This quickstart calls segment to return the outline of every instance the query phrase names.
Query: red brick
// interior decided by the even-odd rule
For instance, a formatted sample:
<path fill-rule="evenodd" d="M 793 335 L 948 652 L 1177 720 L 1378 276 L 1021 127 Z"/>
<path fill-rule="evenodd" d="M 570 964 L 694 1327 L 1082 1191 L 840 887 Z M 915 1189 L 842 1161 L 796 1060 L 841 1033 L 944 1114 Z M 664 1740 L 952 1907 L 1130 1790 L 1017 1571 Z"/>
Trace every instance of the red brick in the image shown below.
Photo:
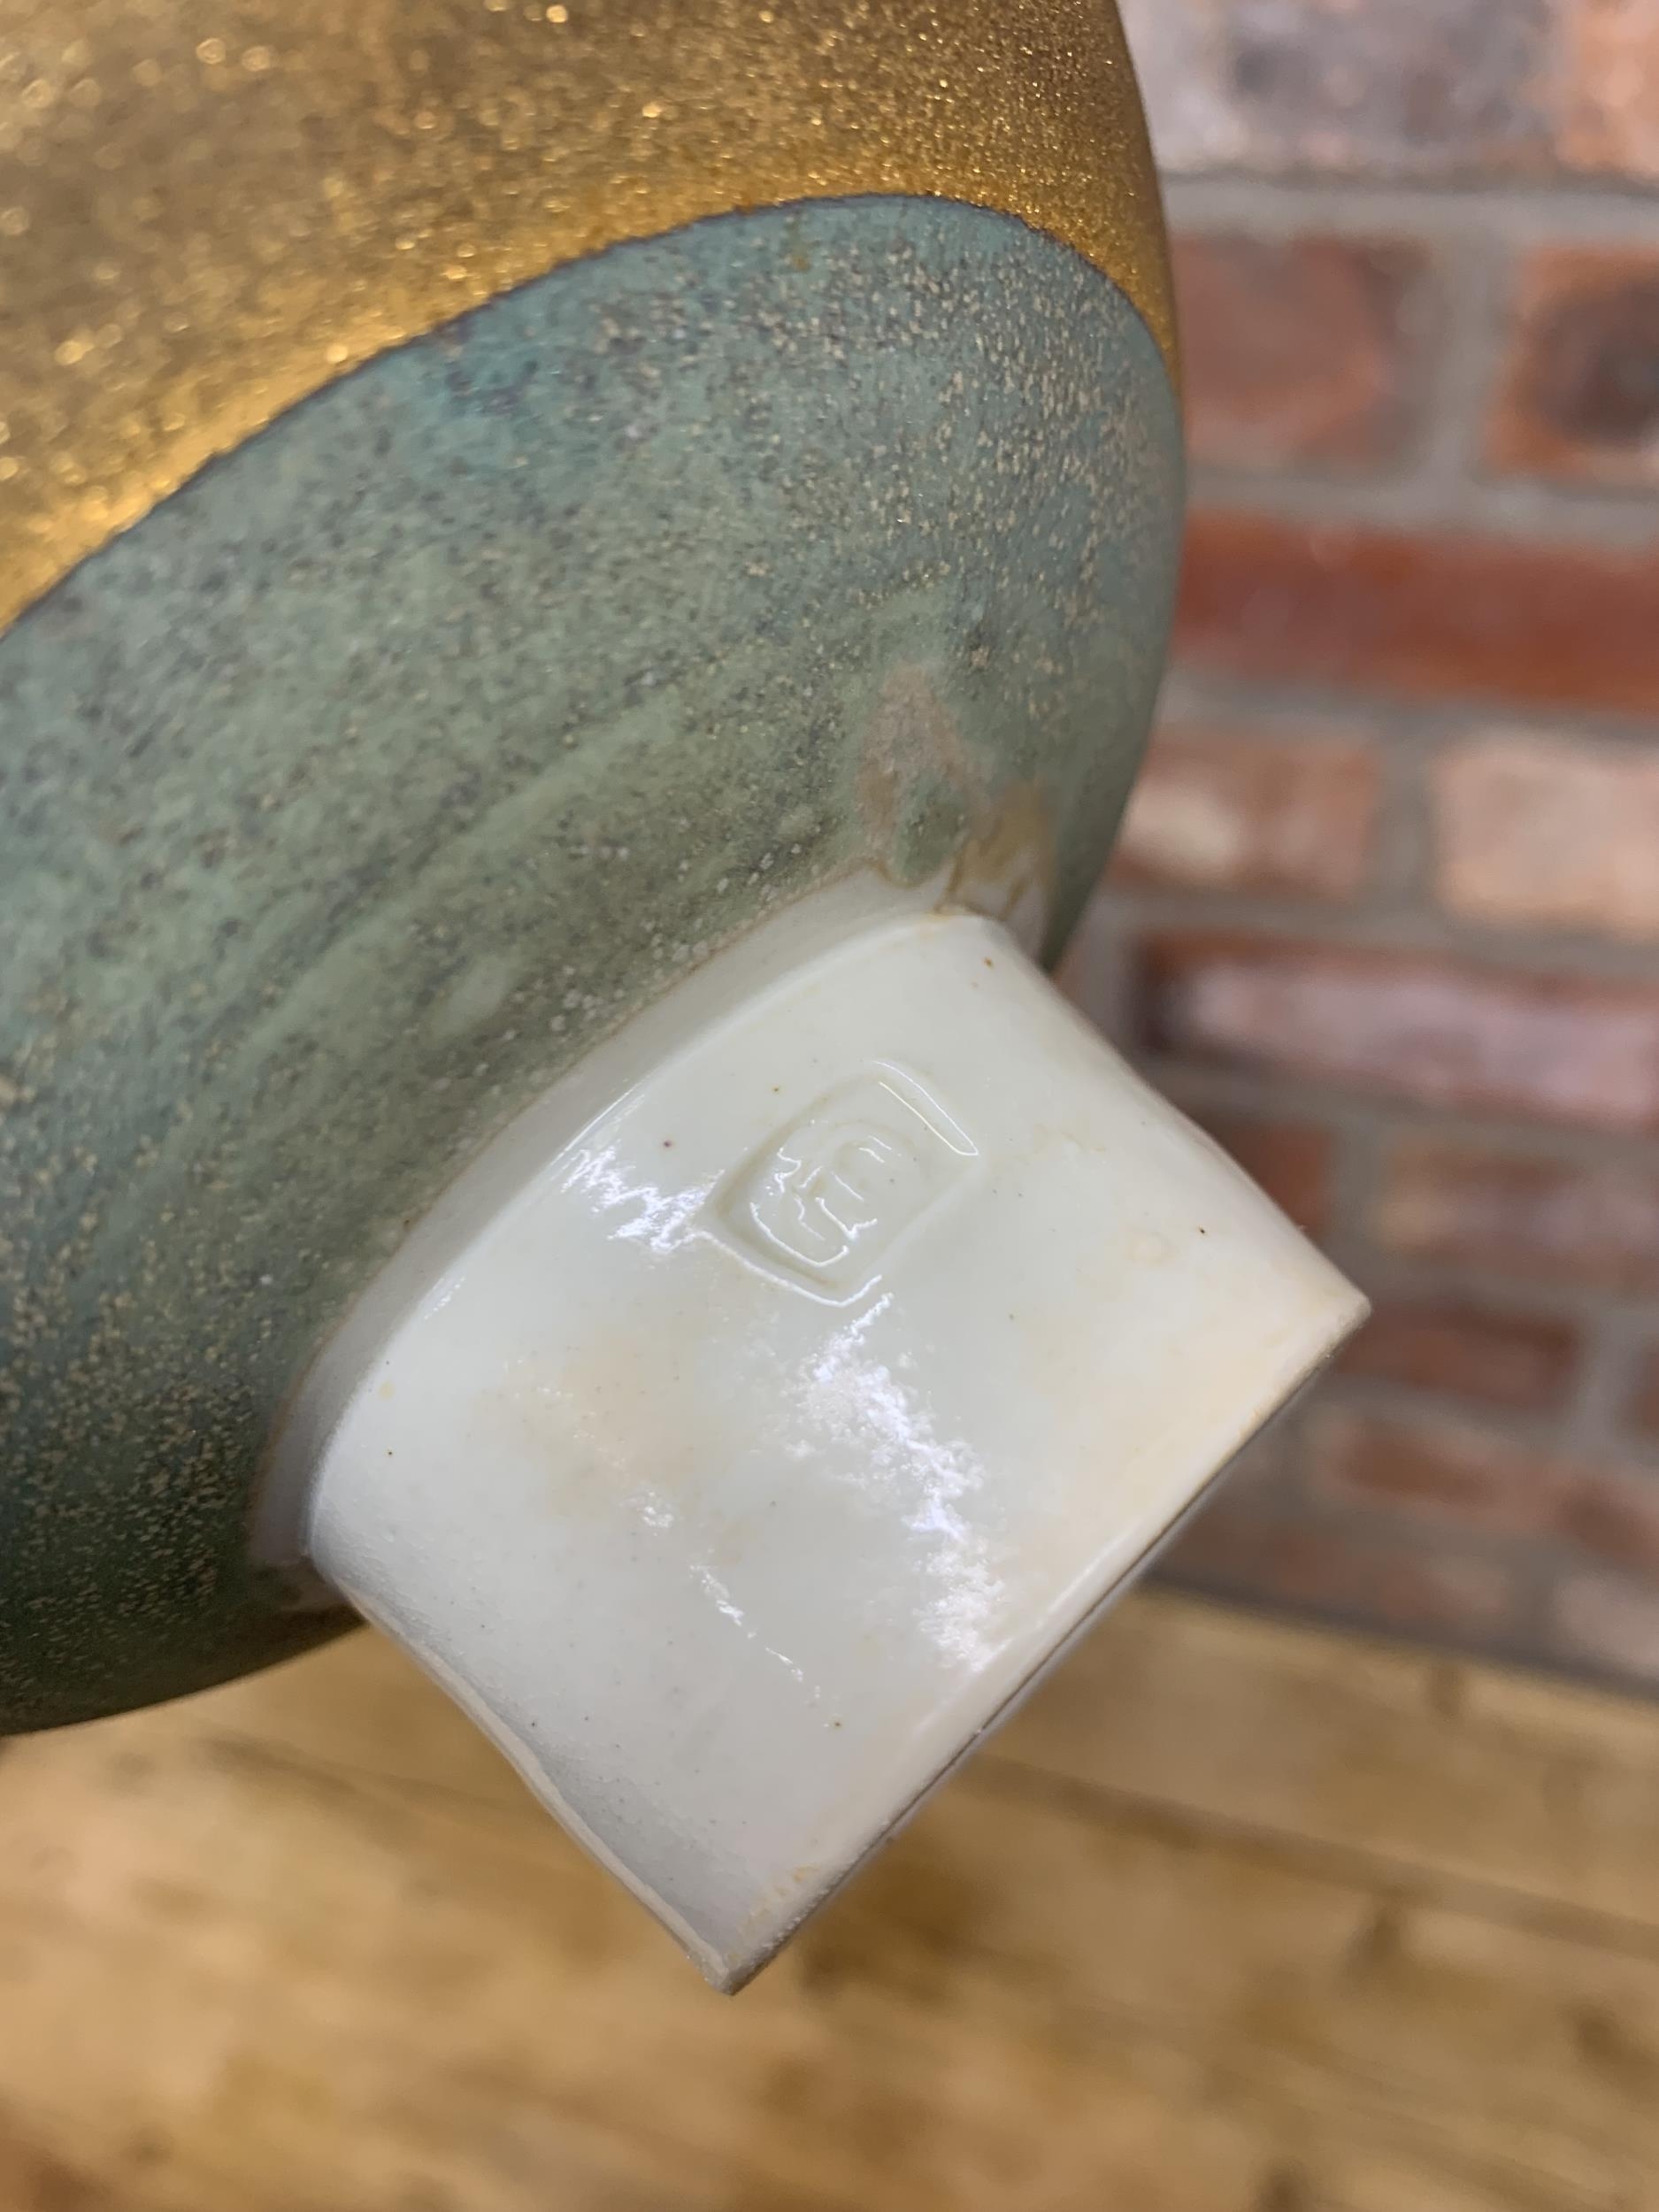
<path fill-rule="evenodd" d="M 1260 1511 L 1247 1500 L 1235 1500 L 1229 1484 L 1166 1555 L 1163 1572 L 1172 1580 L 1235 1596 L 1288 1603 L 1397 1630 L 1447 1632 L 1468 1640 L 1499 1632 L 1512 1611 L 1516 1593 L 1511 1569 L 1497 1560 L 1468 1556 L 1381 1534 Z"/>
<path fill-rule="evenodd" d="M 1125 819 L 1114 875 L 1118 883 L 1325 900 L 1344 900 L 1362 889 L 1369 872 L 1376 821 L 1379 773 L 1374 753 L 1361 741 L 1263 737 L 1224 729 L 1175 726 L 1162 730 L 1152 747 Z"/>
<path fill-rule="evenodd" d="M 1591 932 L 1632 940 L 1659 940 L 1659 750 L 1522 733 L 1490 733 L 1455 745 L 1437 760 L 1432 774 L 1436 893 L 1448 910 L 1486 924 Z"/>
<path fill-rule="evenodd" d="M 1548 1624 L 1555 1651 L 1567 1659 L 1613 1675 L 1659 1680 L 1659 1590 L 1614 1574 L 1586 1571 L 1567 1576 L 1554 1592 Z"/>
<path fill-rule="evenodd" d="M 1276 472 L 1296 467 L 1370 472 L 1401 456 L 1421 419 L 1428 319 L 1425 253 L 1414 244 L 1308 235 L 1282 242 L 1210 232 L 1177 238 L 1174 257 L 1190 450 L 1197 463 L 1240 471 Z"/>
<path fill-rule="evenodd" d="M 1486 440 L 1486 463 L 1494 472 L 1632 489 L 1659 484 L 1659 252 L 1552 246 L 1532 253 L 1524 264 L 1519 281 L 1517 324 L 1502 377 Z"/>
<path fill-rule="evenodd" d="M 1578 1361 L 1578 1340 L 1572 1325 L 1550 1318 L 1501 1313 L 1448 1301 L 1378 1302 L 1371 1319 L 1347 1348 L 1340 1363 L 1348 1371 L 1496 1405 L 1539 1412 L 1558 1409 L 1564 1400 Z"/>
<path fill-rule="evenodd" d="M 1146 94 L 1156 146 L 1166 167 L 1191 170 L 1229 168 L 1392 176 L 1424 176 L 1534 169 L 1550 157 L 1553 22 L 1548 0 L 1390 0 L 1387 5 L 1355 5 L 1353 0 L 1125 0 L 1123 14 Z"/>
<path fill-rule="evenodd" d="M 1659 1343 L 1648 1348 L 1644 1360 L 1630 1410 L 1630 1417 L 1633 1427 L 1647 1436 L 1659 1437 Z"/>
<path fill-rule="evenodd" d="M 1053 976 L 1056 986 L 1087 1019 L 1115 1040 L 1120 1040 L 1123 1026 L 1121 1003 L 1123 920 L 1105 887 L 1100 885 L 1088 901 Z"/>
<path fill-rule="evenodd" d="M 1450 959 L 1239 934 L 1191 933 L 1150 936 L 1139 949 L 1139 1014 L 1144 1040 L 1164 1049 L 1218 1063 L 1463 1110 L 1502 1111 L 1609 1130 L 1645 1131 L 1659 1127 L 1659 986 L 1615 984 L 1489 968 Z"/>
<path fill-rule="evenodd" d="M 1615 1160 L 1589 1165 L 1557 1162 L 1441 1140 L 1412 1137 L 1397 1140 L 1389 1152 L 1370 1226 L 1382 1246 L 1414 1259 L 1634 1293 L 1659 1290 L 1659 1172 Z"/>
<path fill-rule="evenodd" d="M 1643 180 L 1659 178 L 1659 19 L 1652 0 L 1564 0 L 1563 13 L 1567 35 L 1563 81 L 1560 157 L 1569 168 Z"/>
<path fill-rule="evenodd" d="M 1322 1237 L 1329 1226 L 1333 1143 L 1330 1131 L 1308 1124 L 1260 1119 L 1233 1114 L 1194 1111 L 1193 1116 L 1289 1217 L 1312 1237 Z"/>
<path fill-rule="evenodd" d="M 1329 1404 L 1318 1408 L 1309 1420 L 1307 1440 L 1310 1481 L 1316 1491 L 1356 1502 L 1403 1506 L 1472 1528 L 1542 1535 L 1557 1529 L 1570 1497 L 1585 1477 L 1580 1466 L 1561 1455 L 1535 1449 L 1468 1423 L 1425 1415 L 1405 1419 Z"/>
<path fill-rule="evenodd" d="M 1123 0 L 1122 10 L 1148 104 L 1155 142 L 1166 168 L 1402 178 L 1543 176 L 1555 171 L 1647 181 L 1659 176 L 1659 28 L 1652 0 L 1395 0 L 1388 6 L 1355 4 L 1353 0 Z"/>
<path fill-rule="evenodd" d="M 1615 551 L 1568 541 L 1430 534 L 1210 510 L 1192 516 L 1177 629 L 1177 645 L 1191 666 L 1233 677 L 1357 687 L 1402 697 L 1475 697 L 1651 713 L 1659 703 L 1659 551 Z"/>
<path fill-rule="evenodd" d="M 1561 1532 L 1583 1549 L 1600 1555 L 1606 1563 L 1652 1579 L 1659 1600 L 1659 1476 L 1609 1471 L 1591 1476 L 1565 1501 Z"/>

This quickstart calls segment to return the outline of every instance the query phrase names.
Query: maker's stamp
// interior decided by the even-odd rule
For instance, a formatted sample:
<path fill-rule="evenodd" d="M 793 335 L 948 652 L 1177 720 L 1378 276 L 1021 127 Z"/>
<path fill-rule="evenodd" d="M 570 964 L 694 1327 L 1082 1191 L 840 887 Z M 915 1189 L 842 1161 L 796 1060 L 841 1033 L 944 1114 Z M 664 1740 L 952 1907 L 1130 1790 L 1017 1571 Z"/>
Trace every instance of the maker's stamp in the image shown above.
<path fill-rule="evenodd" d="M 977 1148 L 957 1122 L 918 1079 L 899 1068 L 882 1063 L 831 1090 L 756 1152 L 725 1182 L 714 1202 L 722 1229 L 744 1258 L 833 1302 L 852 1298 L 872 1280 L 885 1253 L 941 1197 L 977 1156 Z"/>

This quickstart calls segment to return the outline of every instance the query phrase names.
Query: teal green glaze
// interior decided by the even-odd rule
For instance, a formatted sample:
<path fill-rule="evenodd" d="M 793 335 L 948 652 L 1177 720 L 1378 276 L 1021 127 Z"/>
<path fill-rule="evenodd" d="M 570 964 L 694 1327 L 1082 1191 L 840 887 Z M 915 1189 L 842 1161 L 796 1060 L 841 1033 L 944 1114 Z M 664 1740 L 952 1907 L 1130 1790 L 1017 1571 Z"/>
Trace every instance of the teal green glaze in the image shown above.
<path fill-rule="evenodd" d="M 322 1338 L 457 1166 L 595 1038 L 777 904 L 864 864 L 915 881 L 963 856 L 969 895 L 1021 839 L 1049 888 L 1056 946 L 1098 868 L 1138 757 L 1161 664 L 1175 570 L 1180 461 L 1177 411 L 1156 346 L 1118 290 L 1071 250 L 1007 219 L 945 203 L 871 198 L 719 219 L 566 267 L 329 388 L 200 477 L 78 571 L 0 641 L 0 926 L 7 949 L 0 1056 L 4 1460 L 0 1488 L 0 1724 L 52 1724 L 190 1688 L 301 1645 L 333 1624 L 246 1564 L 246 1503 L 277 1416 Z"/>

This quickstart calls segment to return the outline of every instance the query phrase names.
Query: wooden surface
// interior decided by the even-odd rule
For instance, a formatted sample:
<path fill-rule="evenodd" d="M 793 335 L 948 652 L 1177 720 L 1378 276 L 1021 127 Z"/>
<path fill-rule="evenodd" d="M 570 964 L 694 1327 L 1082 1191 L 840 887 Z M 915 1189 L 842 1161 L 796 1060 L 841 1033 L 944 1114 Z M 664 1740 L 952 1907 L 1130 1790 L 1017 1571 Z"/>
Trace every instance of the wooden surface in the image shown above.
<path fill-rule="evenodd" d="M 173 1708 L 0 1750 L 0 2212 L 1639 2212 L 1659 2204 L 1659 1709 L 1156 1598 L 1133 1601 L 773 1970 L 737 2001 L 712 1997 L 636 1907 L 566 1844 L 465 1724 L 387 1647 L 365 1636 L 275 1673 Z"/>

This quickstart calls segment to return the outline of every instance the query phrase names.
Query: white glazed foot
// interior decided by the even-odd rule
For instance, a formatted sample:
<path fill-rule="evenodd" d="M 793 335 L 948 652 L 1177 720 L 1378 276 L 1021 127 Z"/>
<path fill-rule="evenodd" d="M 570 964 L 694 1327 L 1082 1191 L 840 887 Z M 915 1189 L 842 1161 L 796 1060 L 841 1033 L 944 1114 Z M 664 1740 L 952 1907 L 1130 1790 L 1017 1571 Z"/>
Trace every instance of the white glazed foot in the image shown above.
<path fill-rule="evenodd" d="M 1145 1557 L 1220 1467 L 1363 1317 L 1363 1302 L 1216 1148 L 1149 1090 L 1075 1016 L 996 925 L 970 917 L 901 913 L 817 945 L 787 925 L 670 1013 L 646 1018 L 505 1138 L 416 1237 L 315 1379 L 284 1442 L 291 1486 L 311 1477 L 305 1541 L 319 1571 L 442 1681 L 511 1756 L 538 1796 L 660 1916 L 718 1985 L 737 1986 L 910 1809 Z"/>

